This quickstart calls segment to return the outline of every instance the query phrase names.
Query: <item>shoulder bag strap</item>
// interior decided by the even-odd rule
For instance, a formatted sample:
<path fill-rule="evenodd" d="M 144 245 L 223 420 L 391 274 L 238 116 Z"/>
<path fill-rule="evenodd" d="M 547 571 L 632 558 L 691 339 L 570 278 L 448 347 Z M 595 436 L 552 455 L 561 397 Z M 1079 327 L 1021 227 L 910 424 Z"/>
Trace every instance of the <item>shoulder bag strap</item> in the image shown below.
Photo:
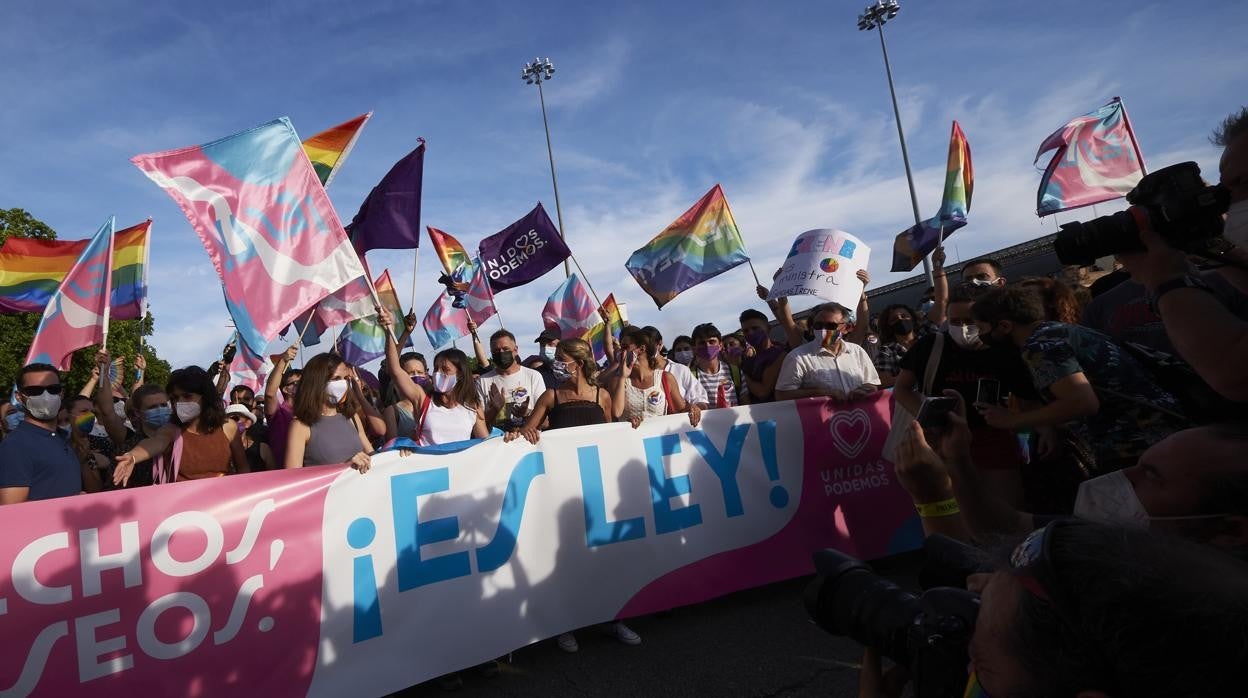
<path fill-rule="evenodd" d="M 946 336 L 943 332 L 935 335 L 934 345 L 931 353 L 929 356 L 925 372 L 923 386 L 923 395 L 932 395 L 936 375 L 943 352 L 944 341 Z"/>

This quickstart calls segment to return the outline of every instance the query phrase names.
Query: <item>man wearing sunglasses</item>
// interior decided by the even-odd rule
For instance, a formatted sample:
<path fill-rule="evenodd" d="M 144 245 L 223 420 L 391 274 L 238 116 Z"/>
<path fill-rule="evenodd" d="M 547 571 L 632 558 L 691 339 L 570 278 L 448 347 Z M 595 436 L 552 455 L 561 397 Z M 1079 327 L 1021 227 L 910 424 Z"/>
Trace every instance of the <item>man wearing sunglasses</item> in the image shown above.
<path fill-rule="evenodd" d="M 776 385 L 775 394 L 778 401 L 809 397 L 831 397 L 838 400 L 856 400 L 870 395 L 879 389 L 880 377 L 863 347 L 844 339 L 850 329 L 850 312 L 836 303 L 826 303 L 815 308 L 810 315 L 810 327 L 814 334 L 814 339 L 796 348 L 788 354 L 782 363 Z"/>
<path fill-rule="evenodd" d="M 65 435 L 57 430 L 58 415 L 61 409 L 63 388 L 59 374 L 53 366 L 41 363 L 26 365 L 17 376 L 18 399 L 25 409 L 25 418 L 10 435 L 0 442 L 0 504 L 10 504 L 75 495 L 82 491 L 83 467 Z"/>

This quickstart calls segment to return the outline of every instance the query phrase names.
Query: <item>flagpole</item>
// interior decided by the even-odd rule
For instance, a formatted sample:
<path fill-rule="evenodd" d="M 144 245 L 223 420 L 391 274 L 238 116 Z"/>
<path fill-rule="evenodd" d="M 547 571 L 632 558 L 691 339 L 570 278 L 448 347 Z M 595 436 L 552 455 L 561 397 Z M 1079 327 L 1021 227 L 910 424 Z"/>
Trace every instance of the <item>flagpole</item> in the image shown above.
<path fill-rule="evenodd" d="M 145 344 L 145 337 L 144 332 L 149 301 L 148 271 L 150 267 L 151 225 L 152 219 L 149 215 L 146 220 L 148 224 L 147 237 L 144 247 L 143 276 L 143 296 L 140 309 L 139 344 L 138 352 L 142 354 Z"/>
<path fill-rule="evenodd" d="M 600 308 L 603 304 L 602 301 L 596 292 L 575 256 L 569 253 L 569 257 L 576 266 L 589 291 Z"/>
<path fill-rule="evenodd" d="M 1148 173 L 1145 162 L 1138 144 L 1138 140 L 1136 136 L 1125 107 L 1125 103 L 1118 97 L 1113 98 L 1120 104 L 1124 124 L 1131 137 L 1133 149 L 1140 164 L 1141 173 L 1145 175 Z"/>
<path fill-rule="evenodd" d="M 102 318 L 102 340 L 101 349 L 106 352 L 111 309 L 112 273 L 114 258 L 114 242 L 116 221 L 114 216 L 111 220 L 110 230 L 108 238 L 108 244 L 107 261 L 105 267 L 104 300 L 104 306 Z"/>
<path fill-rule="evenodd" d="M 413 275 L 411 296 L 411 300 L 409 307 L 414 308 L 416 293 L 416 284 L 418 265 L 419 247 L 413 249 Z"/>
<path fill-rule="evenodd" d="M 732 214 L 731 207 L 727 200 L 726 196 L 722 196 L 722 188 L 721 190 L 721 199 L 727 212 L 733 223 L 734 230 L 736 229 L 741 245 L 741 249 L 746 255 L 746 259 L 757 286 L 762 286 L 761 282 L 753 265 L 751 257 L 745 247 L 743 236 L 741 236 L 739 228 L 737 228 L 735 220 L 735 215 Z"/>
<path fill-rule="evenodd" d="M 365 280 L 373 302 L 376 309 L 380 310 L 383 306 L 379 295 L 370 276 L 367 272 L 363 277 Z M 398 345 L 398 339 L 394 332 L 393 324 L 386 329 L 390 337 Z M 337 342 L 337 335 L 335 335 L 335 345 Z"/>

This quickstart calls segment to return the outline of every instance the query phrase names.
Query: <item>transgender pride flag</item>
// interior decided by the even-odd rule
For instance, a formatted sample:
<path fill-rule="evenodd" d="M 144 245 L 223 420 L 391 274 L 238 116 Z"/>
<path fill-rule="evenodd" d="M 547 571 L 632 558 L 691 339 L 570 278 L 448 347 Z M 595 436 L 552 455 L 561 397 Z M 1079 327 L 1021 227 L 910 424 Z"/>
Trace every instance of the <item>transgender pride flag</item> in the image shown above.
<path fill-rule="evenodd" d="M 103 343 L 107 329 L 112 276 L 115 218 L 111 218 L 97 231 L 72 268 L 62 281 L 46 307 L 32 343 L 27 354 L 25 363 L 48 363 L 62 371 L 69 369 L 72 353 L 78 349 Z"/>
<path fill-rule="evenodd" d="M 136 156 L 131 161 L 176 201 L 196 231 L 222 281 L 228 310 L 243 341 L 258 355 L 292 321 L 328 295 L 366 274 L 289 120 L 285 117 L 205 145 Z"/>
<path fill-rule="evenodd" d="M 494 304 L 493 293 L 480 258 L 474 260 L 471 278 L 468 288 L 464 295 L 465 307 L 461 309 L 454 306 L 456 299 L 448 294 L 441 294 L 427 313 L 422 323 L 432 347 L 437 348 L 469 334 L 467 321 L 470 317 L 479 327 L 497 312 Z"/>
<path fill-rule="evenodd" d="M 1123 197 L 1135 187 L 1144 174 L 1144 163 L 1124 106 L 1116 96 L 1105 106 L 1072 120 L 1045 139 L 1037 150 L 1036 161 L 1046 152 L 1053 150 L 1054 154 L 1042 177 L 1037 195 L 1037 215 L 1042 216 L 1095 204 Z"/>
<path fill-rule="evenodd" d="M 598 321 L 598 315 L 593 302 L 583 282 L 573 272 L 549 298 L 542 311 L 542 318 L 545 327 L 558 332 L 563 339 L 579 338 Z"/>

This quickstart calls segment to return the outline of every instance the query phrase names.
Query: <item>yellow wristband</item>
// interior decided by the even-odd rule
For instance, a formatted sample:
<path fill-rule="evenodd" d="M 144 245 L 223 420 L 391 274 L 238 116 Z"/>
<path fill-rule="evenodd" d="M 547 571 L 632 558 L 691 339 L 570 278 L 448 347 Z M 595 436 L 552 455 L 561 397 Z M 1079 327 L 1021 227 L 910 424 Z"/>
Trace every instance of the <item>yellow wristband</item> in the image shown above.
<path fill-rule="evenodd" d="M 938 502 L 923 504 L 915 504 L 916 508 L 921 518 L 937 518 L 950 516 L 961 513 L 956 497 Z"/>

